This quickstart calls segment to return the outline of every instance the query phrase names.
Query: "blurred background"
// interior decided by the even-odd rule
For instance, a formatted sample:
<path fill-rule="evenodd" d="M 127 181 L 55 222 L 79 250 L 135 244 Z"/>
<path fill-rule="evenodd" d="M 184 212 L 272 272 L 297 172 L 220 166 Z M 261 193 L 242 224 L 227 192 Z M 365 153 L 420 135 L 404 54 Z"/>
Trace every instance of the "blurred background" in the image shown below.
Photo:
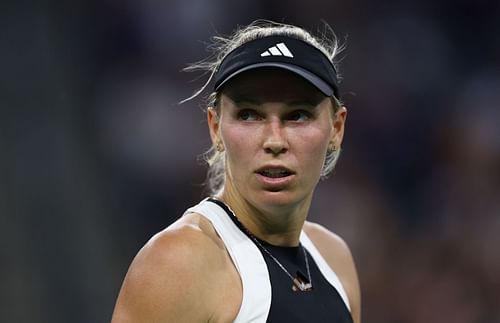
<path fill-rule="evenodd" d="M 330 24 L 347 47 L 341 65 L 343 98 L 349 110 L 343 153 L 334 174 L 318 186 L 310 217 L 343 236 L 351 247 L 360 274 L 364 323 L 476 323 L 500 322 L 500 102 L 500 1 L 336 1 L 124 0 L 50 2 L 21 0 L 1 5 L 0 120 L 0 322 L 108 322 L 124 275 L 133 257 L 150 236 L 163 229 L 204 196 L 205 167 L 199 157 L 210 145 L 201 98 L 182 105 L 176 105 L 204 84 L 206 77 L 179 71 L 188 64 L 207 57 L 206 45 L 214 34 L 229 34 L 235 27 L 263 18 L 299 25 L 314 32 L 321 30 L 321 18 Z"/>

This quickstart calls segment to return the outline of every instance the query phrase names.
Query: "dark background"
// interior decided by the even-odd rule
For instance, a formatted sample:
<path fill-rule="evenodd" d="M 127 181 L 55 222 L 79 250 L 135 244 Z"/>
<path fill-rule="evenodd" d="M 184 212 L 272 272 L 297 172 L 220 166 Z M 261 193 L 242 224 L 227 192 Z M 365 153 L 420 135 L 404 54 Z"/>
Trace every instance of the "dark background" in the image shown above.
<path fill-rule="evenodd" d="M 361 279 L 364 323 L 500 322 L 500 51 L 500 1 L 315 1 L 280 1 L 178 0 L 34 2 L 22 0 L 1 5 L 0 114 L 0 322 L 109 322 L 120 284 L 134 255 L 151 235 L 167 226 L 203 196 L 205 169 L 199 157 L 210 145 L 201 99 L 177 106 L 206 80 L 180 70 L 188 64 L 208 56 L 206 44 L 214 33 L 225 34 L 260 17 L 295 24 L 316 32 L 324 18 L 347 45 L 340 71 L 344 78 L 341 87 L 349 113 L 342 157 L 333 176 L 318 186 L 310 217 L 343 236 L 351 247 Z"/>

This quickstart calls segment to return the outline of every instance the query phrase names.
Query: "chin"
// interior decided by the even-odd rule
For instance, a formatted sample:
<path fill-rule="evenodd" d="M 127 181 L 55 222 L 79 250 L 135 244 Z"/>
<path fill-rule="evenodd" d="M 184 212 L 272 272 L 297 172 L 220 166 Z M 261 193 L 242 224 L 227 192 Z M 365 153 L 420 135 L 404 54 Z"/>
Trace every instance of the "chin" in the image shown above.
<path fill-rule="evenodd" d="M 280 191 L 264 191 L 257 192 L 256 197 L 257 203 L 260 204 L 266 208 L 277 208 L 290 207 L 294 206 L 304 200 L 304 198 L 299 196 L 296 192 L 292 192 L 284 190 Z"/>

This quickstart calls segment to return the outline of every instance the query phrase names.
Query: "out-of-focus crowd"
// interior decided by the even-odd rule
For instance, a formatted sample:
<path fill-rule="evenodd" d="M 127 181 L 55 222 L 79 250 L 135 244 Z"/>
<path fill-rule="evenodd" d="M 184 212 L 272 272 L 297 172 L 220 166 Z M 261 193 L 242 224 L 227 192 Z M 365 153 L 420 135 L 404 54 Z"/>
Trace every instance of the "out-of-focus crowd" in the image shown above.
<path fill-rule="evenodd" d="M 492 323 L 500 319 L 500 1 L 385 1 L 381 3 L 366 1 L 231 1 L 227 0 L 117 1 L 106 0 L 43 4 L 23 0 L 6 6 L 2 14 L 6 26 L 2 63 L 2 106 L 0 110 L 0 250 L 2 258 L 0 269 L 0 322 L 108 322 L 122 279 L 132 258 L 149 237 L 179 217 L 185 209 L 204 197 L 205 168 L 199 156 L 210 146 L 201 97 L 181 105 L 176 104 L 199 88 L 208 77 L 180 72 L 183 67 L 209 55 L 206 49 L 211 35 L 230 33 L 235 27 L 262 18 L 299 25 L 314 32 L 324 31 L 321 19 L 330 24 L 346 47 L 340 65 L 342 98 L 349 110 L 342 156 L 333 175 L 319 185 L 309 217 L 341 235 L 350 245 L 358 268 L 362 291 L 363 323 Z"/>

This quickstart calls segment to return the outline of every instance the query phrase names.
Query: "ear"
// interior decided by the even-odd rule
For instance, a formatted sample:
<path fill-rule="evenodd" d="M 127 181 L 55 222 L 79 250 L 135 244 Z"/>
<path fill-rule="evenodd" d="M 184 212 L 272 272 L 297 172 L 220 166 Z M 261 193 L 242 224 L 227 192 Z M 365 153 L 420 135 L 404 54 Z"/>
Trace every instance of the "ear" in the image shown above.
<path fill-rule="evenodd" d="M 216 143 L 220 141 L 220 128 L 219 117 L 214 107 L 209 107 L 207 110 L 207 120 L 211 138 L 213 146 L 217 144 Z"/>
<path fill-rule="evenodd" d="M 340 148 L 343 140 L 344 131 L 346 118 L 347 118 L 347 110 L 345 106 L 341 106 L 337 111 L 333 117 L 333 129 L 330 142 L 333 146 L 337 147 L 337 149 Z"/>

